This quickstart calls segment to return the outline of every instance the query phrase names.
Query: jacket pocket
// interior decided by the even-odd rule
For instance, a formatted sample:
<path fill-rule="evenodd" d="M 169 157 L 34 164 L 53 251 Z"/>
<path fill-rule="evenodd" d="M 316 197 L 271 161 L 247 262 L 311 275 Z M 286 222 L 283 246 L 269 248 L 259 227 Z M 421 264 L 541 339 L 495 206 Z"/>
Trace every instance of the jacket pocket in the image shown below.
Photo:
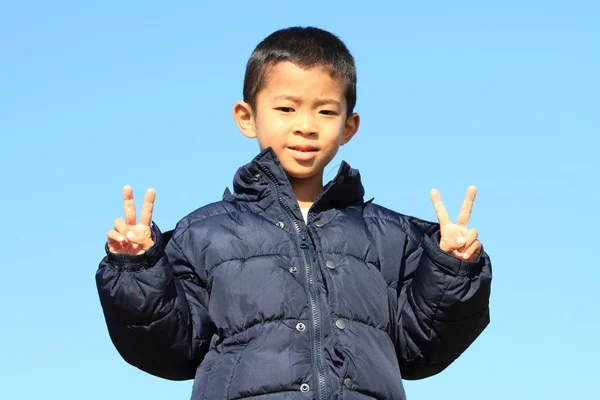
<path fill-rule="evenodd" d="M 396 376 L 395 372 L 386 376 L 383 370 L 379 369 L 377 364 L 364 365 L 360 367 L 357 365 L 354 358 L 350 352 L 344 350 L 345 358 L 341 378 L 341 383 L 339 399 L 344 400 L 405 400 L 405 394 L 402 386 L 399 371 L 397 374 L 399 386 L 395 388 L 391 387 L 392 377 Z M 389 340 L 389 336 L 383 332 L 379 334 Z M 387 350 L 393 352 L 393 347 L 390 340 L 390 346 Z M 375 382 L 379 378 L 381 382 Z M 385 371 L 389 370 L 386 367 Z"/>
<path fill-rule="evenodd" d="M 228 346 L 220 346 L 208 353 L 205 359 L 201 364 L 197 371 L 193 386 L 192 397 L 193 400 L 226 400 L 228 397 L 228 390 L 235 372 L 235 369 L 247 344 L 237 344 Z"/>

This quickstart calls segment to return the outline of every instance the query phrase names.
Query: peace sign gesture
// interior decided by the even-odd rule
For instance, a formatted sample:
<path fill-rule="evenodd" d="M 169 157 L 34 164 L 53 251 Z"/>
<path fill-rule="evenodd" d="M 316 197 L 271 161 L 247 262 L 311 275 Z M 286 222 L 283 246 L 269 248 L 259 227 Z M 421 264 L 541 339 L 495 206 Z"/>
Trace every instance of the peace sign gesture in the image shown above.
<path fill-rule="evenodd" d="M 114 230 L 108 231 L 108 248 L 110 252 L 120 254 L 142 254 L 150 248 L 154 243 L 151 236 L 151 227 L 152 215 L 156 193 L 154 189 L 148 189 L 145 196 L 139 223 L 136 223 L 136 212 L 133 197 L 133 189 L 129 186 L 123 186 L 123 193 L 125 220 L 121 218 L 117 218 L 114 223 Z"/>
<path fill-rule="evenodd" d="M 468 229 L 467 224 L 470 217 L 477 190 L 474 186 L 470 186 L 467 190 L 456 224 L 451 222 L 439 192 L 435 189 L 431 190 L 430 194 L 440 226 L 440 230 L 441 236 L 439 245 L 442 250 L 457 258 L 470 261 L 476 260 L 482 248 L 481 243 L 477 240 L 478 232 L 476 229 Z"/>

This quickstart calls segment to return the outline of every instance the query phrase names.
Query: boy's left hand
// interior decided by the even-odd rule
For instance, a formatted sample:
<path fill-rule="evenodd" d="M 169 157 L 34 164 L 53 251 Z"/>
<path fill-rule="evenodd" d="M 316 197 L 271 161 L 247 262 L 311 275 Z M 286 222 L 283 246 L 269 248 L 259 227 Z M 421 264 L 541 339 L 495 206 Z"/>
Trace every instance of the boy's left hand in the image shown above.
<path fill-rule="evenodd" d="M 475 198 L 477 190 L 474 186 L 470 186 L 467 190 L 465 198 L 463 203 L 456 223 L 452 223 L 440 195 L 439 191 L 435 189 L 431 190 L 430 194 L 440 226 L 440 241 L 439 245 L 442 250 L 457 258 L 464 260 L 473 261 L 477 259 L 481 251 L 482 246 L 478 239 L 478 231 L 472 228 L 468 230 L 467 225 Z"/>

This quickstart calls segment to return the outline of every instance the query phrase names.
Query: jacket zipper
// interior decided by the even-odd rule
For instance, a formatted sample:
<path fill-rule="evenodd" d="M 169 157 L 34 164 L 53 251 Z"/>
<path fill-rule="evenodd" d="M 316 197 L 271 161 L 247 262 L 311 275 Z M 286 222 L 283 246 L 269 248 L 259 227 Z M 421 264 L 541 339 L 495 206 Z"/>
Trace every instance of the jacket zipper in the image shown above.
<path fill-rule="evenodd" d="M 259 164 L 259 167 L 267 176 L 273 184 L 280 204 L 292 222 L 299 239 L 305 263 L 305 277 L 308 290 L 311 313 L 311 321 L 313 326 L 312 333 L 312 347 L 318 384 L 316 390 L 316 398 L 320 400 L 327 400 L 327 392 L 323 362 L 321 320 L 320 308 L 315 287 L 315 275 L 313 263 L 311 261 L 310 248 L 306 232 L 302 230 L 290 207 L 285 203 L 280 193 L 280 188 L 279 184 L 271 172 L 266 168 Z"/>

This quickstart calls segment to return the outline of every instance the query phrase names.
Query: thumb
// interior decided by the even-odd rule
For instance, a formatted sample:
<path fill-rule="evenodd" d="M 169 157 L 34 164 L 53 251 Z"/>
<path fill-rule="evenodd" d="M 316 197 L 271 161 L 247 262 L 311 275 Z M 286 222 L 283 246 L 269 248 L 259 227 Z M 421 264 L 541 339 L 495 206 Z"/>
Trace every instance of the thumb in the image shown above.
<path fill-rule="evenodd" d="M 127 240 L 128 239 L 133 242 L 136 242 L 137 240 L 137 235 L 132 231 L 130 231 L 126 233 Z"/>
<path fill-rule="evenodd" d="M 152 241 L 150 230 L 146 235 L 136 231 L 129 231 L 126 235 L 127 240 L 132 243 L 139 245 L 146 249 L 150 248 L 154 243 L 153 239 Z"/>
<path fill-rule="evenodd" d="M 445 234 L 441 236 L 440 244 L 440 248 L 445 251 L 455 250 L 459 250 L 465 246 L 466 240 L 464 236 L 464 233 L 459 230 L 453 230 L 450 232 L 444 232 Z"/>

